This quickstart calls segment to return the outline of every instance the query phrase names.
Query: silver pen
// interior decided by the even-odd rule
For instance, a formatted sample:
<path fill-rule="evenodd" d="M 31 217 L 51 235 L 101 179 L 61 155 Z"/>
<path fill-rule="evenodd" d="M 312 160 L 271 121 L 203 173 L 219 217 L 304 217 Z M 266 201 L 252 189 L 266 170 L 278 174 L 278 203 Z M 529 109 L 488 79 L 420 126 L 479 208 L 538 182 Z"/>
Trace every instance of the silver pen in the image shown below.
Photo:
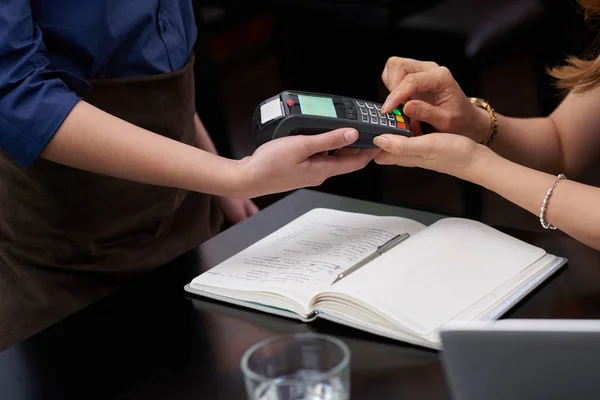
<path fill-rule="evenodd" d="M 348 269 L 338 275 L 336 279 L 333 281 L 332 285 L 336 283 L 362 267 L 404 241 L 410 237 L 410 234 L 404 233 L 405 234 L 400 234 L 394 237 L 387 242 L 380 246 L 371 254 Z"/>

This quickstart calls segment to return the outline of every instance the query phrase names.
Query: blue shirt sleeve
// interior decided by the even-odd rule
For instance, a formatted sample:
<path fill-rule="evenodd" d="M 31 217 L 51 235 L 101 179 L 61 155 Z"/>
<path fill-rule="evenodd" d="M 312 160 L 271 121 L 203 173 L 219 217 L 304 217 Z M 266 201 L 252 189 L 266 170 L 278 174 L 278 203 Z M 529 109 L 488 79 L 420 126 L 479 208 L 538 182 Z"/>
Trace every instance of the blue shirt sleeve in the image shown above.
<path fill-rule="evenodd" d="M 77 79 L 61 71 L 48 70 L 48 59 L 43 55 L 46 51 L 41 30 L 34 24 L 29 0 L 2 1 L 0 8 L 0 81 L 0 148 L 10 157 L 25 168 L 35 161 L 80 98 L 66 83 Z"/>

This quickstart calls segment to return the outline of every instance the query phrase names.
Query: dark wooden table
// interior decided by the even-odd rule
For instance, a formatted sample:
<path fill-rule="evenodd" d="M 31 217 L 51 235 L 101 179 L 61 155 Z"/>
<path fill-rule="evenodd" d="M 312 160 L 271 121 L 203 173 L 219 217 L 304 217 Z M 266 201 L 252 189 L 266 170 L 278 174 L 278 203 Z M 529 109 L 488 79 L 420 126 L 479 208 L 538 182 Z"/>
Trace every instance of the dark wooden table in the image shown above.
<path fill-rule="evenodd" d="M 402 216 L 429 223 L 439 219 L 437 215 L 302 190 L 271 206 L 255 217 L 226 231 L 201 246 L 198 251 L 184 256 L 136 283 L 110 296 L 40 333 L 28 340 L 0 354 L 0 400 L 71 399 L 244 399 L 245 395 L 239 362 L 246 349 L 256 342 L 276 334 L 315 331 L 334 335 L 345 341 L 352 351 L 352 399 L 444 399 L 450 397 L 438 353 L 378 337 L 323 321 L 309 325 L 189 296 L 183 290 L 183 285 L 195 276 L 258 240 L 314 207 L 326 207 L 373 214 Z M 510 317 L 541 318 L 596 318 L 600 313 L 600 253 L 558 233 L 541 234 L 518 231 L 506 231 L 512 235 L 544 248 L 549 252 L 570 258 L 569 266 L 543 287 L 537 290 L 511 312 Z"/>

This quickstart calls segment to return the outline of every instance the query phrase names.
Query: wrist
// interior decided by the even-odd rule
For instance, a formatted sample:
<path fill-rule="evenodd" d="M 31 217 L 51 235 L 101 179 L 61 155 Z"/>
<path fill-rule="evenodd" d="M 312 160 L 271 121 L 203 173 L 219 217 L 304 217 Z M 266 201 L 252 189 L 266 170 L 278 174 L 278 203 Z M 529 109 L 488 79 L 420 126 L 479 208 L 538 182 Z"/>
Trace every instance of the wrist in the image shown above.
<path fill-rule="evenodd" d="M 254 165 L 250 162 L 251 156 L 240 160 L 231 160 L 234 165 L 229 174 L 227 179 L 228 189 L 226 196 L 238 198 L 254 198 L 258 196 L 266 195 L 271 193 L 266 186 L 264 187 L 265 180 L 264 176 L 257 171 Z"/>
<path fill-rule="evenodd" d="M 476 146 L 470 162 L 462 172 L 460 178 L 469 182 L 483 186 L 485 178 L 489 176 L 490 166 L 495 158 L 499 156 L 487 147 L 478 143 Z"/>
<path fill-rule="evenodd" d="M 200 157 L 196 157 L 192 163 L 193 173 L 187 175 L 188 183 L 183 185 L 178 184 L 174 186 L 202 193 L 210 194 L 215 196 L 244 198 L 251 187 L 247 182 L 244 169 L 240 161 L 224 158 L 203 150 L 196 149 Z"/>
<path fill-rule="evenodd" d="M 491 118 L 489 113 L 484 109 L 473 104 L 469 104 L 473 111 L 469 126 L 470 128 L 467 133 L 467 136 L 474 140 L 476 143 L 480 143 L 484 142 L 490 133 L 491 123 Z"/>
<path fill-rule="evenodd" d="M 232 160 L 233 165 L 231 170 L 227 179 L 228 189 L 226 196 L 238 198 L 249 198 L 256 197 L 256 194 L 251 192 L 256 188 L 255 180 L 246 160 L 245 158 L 241 160 Z"/>

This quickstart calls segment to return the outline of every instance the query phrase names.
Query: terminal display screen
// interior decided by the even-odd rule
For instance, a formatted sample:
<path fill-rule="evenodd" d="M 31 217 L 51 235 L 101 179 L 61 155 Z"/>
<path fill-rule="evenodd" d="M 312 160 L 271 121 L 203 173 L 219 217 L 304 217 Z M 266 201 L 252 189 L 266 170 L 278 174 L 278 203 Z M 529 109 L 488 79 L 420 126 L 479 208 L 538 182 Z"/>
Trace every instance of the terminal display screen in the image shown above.
<path fill-rule="evenodd" d="M 337 115 L 333 100 L 334 99 L 323 97 L 312 96 L 302 95 L 298 95 L 298 99 L 299 101 L 302 114 L 309 115 L 337 118 Z"/>

